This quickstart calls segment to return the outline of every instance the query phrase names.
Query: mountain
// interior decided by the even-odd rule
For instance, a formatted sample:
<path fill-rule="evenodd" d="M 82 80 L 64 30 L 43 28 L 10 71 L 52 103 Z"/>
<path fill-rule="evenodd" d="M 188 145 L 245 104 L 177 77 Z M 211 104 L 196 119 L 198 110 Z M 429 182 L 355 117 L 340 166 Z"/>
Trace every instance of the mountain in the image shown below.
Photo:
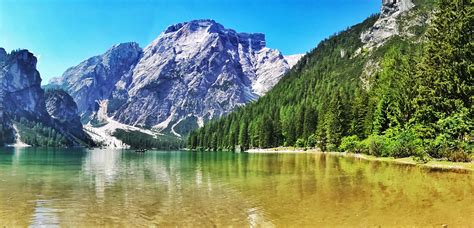
<path fill-rule="evenodd" d="M 77 105 L 69 94 L 62 90 L 47 90 L 45 93 L 45 99 L 46 109 L 56 127 L 59 128 L 60 132 L 64 132 L 66 134 L 70 137 L 79 139 L 83 141 L 88 141 L 89 136 L 85 132 L 79 117 Z"/>
<path fill-rule="evenodd" d="M 126 81 L 130 79 L 133 68 L 138 62 L 142 55 L 142 50 L 137 43 L 124 43 L 114 46 L 102 55 L 93 57 L 83 62 L 78 65 L 67 70 L 62 77 L 52 79 L 47 87 L 60 88 L 66 90 L 74 99 L 77 104 L 81 117 L 86 118 L 82 121 L 89 122 L 92 114 L 97 111 L 99 106 L 98 101 L 108 99 L 112 97 L 112 93 L 114 92 L 119 81 Z"/>
<path fill-rule="evenodd" d="M 39 73 L 36 69 L 37 58 L 34 55 L 26 50 L 13 51 L 9 54 L 2 48 L 0 48 L 0 117 L 1 121 L 0 144 L 11 144 L 22 141 L 28 144 L 36 146 L 76 146 L 90 143 L 88 137 L 82 130 L 82 125 L 68 125 L 51 117 L 48 111 L 59 109 L 73 109 L 66 116 L 61 115 L 57 118 L 74 118 L 79 116 L 74 111 L 75 106 L 74 102 L 70 103 L 57 102 L 51 103 L 50 97 L 45 97 L 44 91 L 41 87 L 41 78 Z M 57 108 L 56 105 L 62 105 Z"/>
<path fill-rule="evenodd" d="M 191 133 L 188 142 L 190 148 L 211 150 L 261 148 L 268 148 L 281 146 L 316 147 L 324 151 L 347 151 L 378 156 L 405 157 L 414 156 L 419 162 L 432 158 L 443 158 L 453 161 L 470 161 L 474 150 L 473 137 L 474 127 L 472 103 L 473 83 L 472 66 L 474 65 L 472 55 L 474 9 L 473 2 L 468 0 L 383 0 L 382 12 L 321 42 L 317 47 L 300 60 L 298 64 L 269 92 L 257 101 L 242 108 Z"/>
<path fill-rule="evenodd" d="M 226 114 L 235 109 L 255 100 L 270 90 L 291 67 L 297 62 L 301 55 L 286 57 L 277 50 L 267 48 L 264 34 L 239 33 L 211 20 L 196 20 L 170 26 L 143 50 L 133 43 L 117 45 L 102 55 L 91 58 L 68 70 L 59 78 L 52 80 L 49 86 L 62 88 L 71 94 L 77 104 L 85 124 L 97 117 L 99 110 L 98 102 L 102 101 L 107 102 L 107 116 L 122 124 L 150 129 L 164 133 L 172 133 L 179 136 L 203 124 L 209 120 Z"/>

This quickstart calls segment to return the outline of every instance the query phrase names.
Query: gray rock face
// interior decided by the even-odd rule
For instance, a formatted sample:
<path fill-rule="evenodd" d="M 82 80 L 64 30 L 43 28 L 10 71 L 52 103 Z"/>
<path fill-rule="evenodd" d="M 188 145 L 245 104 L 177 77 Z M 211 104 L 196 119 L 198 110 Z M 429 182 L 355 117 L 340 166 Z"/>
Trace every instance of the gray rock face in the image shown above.
<path fill-rule="evenodd" d="M 383 3 L 380 16 L 376 23 L 367 31 L 361 34 L 361 41 L 366 44 L 365 47 L 367 48 L 378 47 L 382 45 L 390 38 L 396 35 L 399 35 L 400 31 L 397 19 L 398 19 L 401 14 L 411 9 L 415 6 L 411 0 L 383 0 L 382 4 Z"/>
<path fill-rule="evenodd" d="M 6 59 L 7 55 L 6 51 L 4 50 L 6 49 L 0 48 L 0 61 L 4 61 Z"/>
<path fill-rule="evenodd" d="M 46 106 L 47 111 L 55 123 L 55 125 L 62 129 L 63 132 L 67 132 L 80 139 L 87 142 L 87 136 L 83 130 L 83 127 L 79 117 L 78 112 L 77 106 L 73 99 L 69 94 L 62 90 L 49 90 L 45 92 Z"/>
<path fill-rule="evenodd" d="M 106 67 L 111 71 L 121 61 L 123 67 L 114 75 L 95 70 L 93 74 L 88 72 L 100 66 L 102 62 L 88 60 L 69 70 L 59 79 L 52 81 L 52 85 L 60 85 L 70 93 L 78 104 L 79 111 L 84 114 L 92 109 L 97 112 L 96 100 L 108 100 L 108 115 L 122 123 L 145 128 L 151 128 L 161 131 L 166 130 L 178 135 L 187 131 L 178 129 L 192 129 L 208 120 L 225 114 L 244 104 L 255 100 L 272 88 L 291 67 L 288 61 L 295 64 L 301 56 L 297 55 L 287 59 L 277 50 L 267 48 L 264 34 L 255 34 L 241 33 L 228 29 L 212 20 L 197 20 L 170 26 L 141 52 L 137 47 L 127 53 L 135 53 L 131 59 L 118 59 Z M 98 95 L 94 88 L 107 87 L 106 91 Z M 90 78 L 108 78 L 102 81 L 89 79 Z M 103 59 L 103 55 L 94 58 Z M 84 78 L 89 80 L 86 84 Z"/>
<path fill-rule="evenodd" d="M 356 51 L 355 56 L 361 54 L 364 49 L 369 52 L 365 52 L 364 55 L 371 57 L 364 65 L 362 73 L 359 77 L 365 90 L 367 91 L 372 90 L 374 78 L 381 69 L 381 60 L 373 55 L 367 54 L 371 51 L 384 45 L 389 40 L 394 37 L 398 37 L 413 42 L 420 42 L 423 36 L 412 32 L 416 30 L 419 30 L 419 28 L 428 26 L 430 16 L 413 9 L 415 6 L 412 0 L 383 0 L 380 16 L 373 26 L 366 31 L 362 32 L 360 39 L 364 44 L 363 48 L 360 48 Z"/>
<path fill-rule="evenodd" d="M 15 136 L 13 130 L 13 126 L 11 121 L 9 117 L 8 119 L 8 114 L 5 109 L 5 98 L 7 94 L 5 90 L 3 85 L 4 83 L 4 79 L 6 72 L 4 68 L 6 64 L 5 62 L 8 56 L 5 50 L 6 49 L 0 48 L 0 145 L 2 145 L 6 143 L 11 143 L 15 140 Z"/>
<path fill-rule="evenodd" d="M 211 20 L 200 20 L 171 26 L 145 49 L 143 57 L 134 69 L 131 83 L 128 92 L 129 99 L 126 104 L 121 107 L 115 116 L 120 122 L 143 127 L 154 127 L 160 129 L 164 129 L 187 118 L 205 120 L 220 116 L 259 97 L 275 85 L 279 79 L 290 67 L 279 51 L 265 48 L 265 38 L 263 34 L 254 34 L 238 33 L 233 30 L 226 29 L 221 25 Z"/>
<path fill-rule="evenodd" d="M 71 145 L 78 145 L 79 143 L 70 135 L 69 126 L 66 125 L 62 128 L 54 122 L 47 110 L 45 95 L 41 85 L 41 78 L 39 73 L 36 69 L 37 59 L 33 54 L 26 50 L 13 51 L 8 55 L 3 48 L 0 48 L 0 117 L 2 125 L 1 131 L 2 135 L 7 135 L 8 137 L 1 139 L 2 143 L 11 143 L 15 138 L 14 134 L 19 132 L 14 131 L 13 121 L 19 121 L 23 119 L 34 122 L 41 123 L 45 126 L 55 128 L 59 133 L 64 134 Z M 55 104 L 50 104 L 49 108 L 58 110 L 71 108 L 66 105 L 73 105 L 69 103 L 58 107 L 51 107 Z M 74 131 L 84 134 L 81 126 Z M 74 117 L 78 118 L 77 113 Z"/>
<path fill-rule="evenodd" d="M 119 80 L 126 83 L 131 79 L 131 71 L 142 55 L 142 51 L 137 43 L 124 43 L 114 46 L 102 55 L 96 56 L 84 61 L 77 66 L 70 68 L 59 78 L 52 79 L 50 86 L 66 90 L 74 99 L 82 116 L 88 117 L 98 109 L 97 101 L 110 98 Z"/>
<path fill-rule="evenodd" d="M 45 107 L 44 93 L 41 87 L 41 78 L 39 73 L 36 69 L 37 58 L 34 55 L 26 50 L 19 51 L 14 51 L 8 55 L 4 55 L 3 59 L 0 63 L 0 89 L 4 95 L 3 104 L 4 102 L 4 110 L 6 113 L 13 114 L 17 116 L 23 116 L 33 120 L 43 121 L 48 119 L 49 117 Z"/>

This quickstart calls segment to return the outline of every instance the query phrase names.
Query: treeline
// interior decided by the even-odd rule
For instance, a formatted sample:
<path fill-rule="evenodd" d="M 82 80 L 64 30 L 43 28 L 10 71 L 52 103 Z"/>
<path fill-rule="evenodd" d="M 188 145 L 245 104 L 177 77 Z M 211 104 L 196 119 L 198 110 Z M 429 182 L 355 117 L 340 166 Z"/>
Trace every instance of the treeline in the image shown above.
<path fill-rule="evenodd" d="M 440 0 L 429 27 L 418 27 L 413 37 L 395 37 L 379 48 L 372 51 L 361 49 L 360 55 L 355 51 L 363 46 L 359 38 L 361 33 L 373 25 L 377 17 L 373 16 L 364 22 L 321 42 L 318 47 L 308 54 L 264 97 L 220 119 L 209 123 L 189 135 L 188 147 L 193 149 L 216 150 L 242 148 L 268 148 L 281 146 L 318 147 L 326 151 L 350 151 L 382 156 L 408 157 L 413 155 L 424 161 L 430 157 L 445 158 L 454 161 L 469 161 L 473 153 L 473 68 L 473 3 L 469 0 Z M 416 13 L 433 11 L 418 5 Z M 366 71 L 376 71 L 372 75 Z"/>
<path fill-rule="evenodd" d="M 30 121 L 24 118 L 21 118 L 19 123 L 16 124 L 18 129 L 21 136 L 20 139 L 22 142 L 35 147 L 68 147 L 68 141 L 65 137 L 52 127 L 45 125 L 39 122 Z"/>
<path fill-rule="evenodd" d="M 6 144 L 12 143 L 15 137 L 13 134 L 11 130 L 1 124 L 0 125 L 0 146 L 4 146 Z"/>
<path fill-rule="evenodd" d="M 143 133 L 139 131 L 128 131 L 121 129 L 117 129 L 112 136 L 114 136 L 125 143 L 125 144 L 130 145 L 132 149 L 156 149 L 173 150 L 177 150 L 185 147 L 185 142 L 178 138 L 171 136 L 161 135 L 163 136 L 156 137 Z"/>

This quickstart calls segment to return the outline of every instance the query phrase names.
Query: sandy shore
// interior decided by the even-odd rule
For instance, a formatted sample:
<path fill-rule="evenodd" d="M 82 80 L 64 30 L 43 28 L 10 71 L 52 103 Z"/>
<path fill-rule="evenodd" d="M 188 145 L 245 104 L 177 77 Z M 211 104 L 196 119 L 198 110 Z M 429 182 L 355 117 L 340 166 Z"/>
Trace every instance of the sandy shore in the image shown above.
<path fill-rule="evenodd" d="M 309 149 L 305 150 L 300 148 L 287 148 L 281 147 L 283 148 L 259 149 L 249 149 L 246 153 L 261 153 L 265 154 L 278 153 L 315 153 L 328 154 L 338 156 L 352 157 L 357 159 L 361 159 L 371 161 L 376 161 L 389 162 L 401 164 L 405 164 L 423 167 L 427 168 L 447 170 L 458 171 L 467 171 L 474 172 L 474 162 L 467 163 L 453 162 L 441 160 L 432 160 L 427 163 L 419 163 L 415 161 L 411 157 L 405 158 L 381 157 L 377 157 L 369 155 L 362 154 L 358 154 L 343 152 L 322 152 L 318 149 Z"/>

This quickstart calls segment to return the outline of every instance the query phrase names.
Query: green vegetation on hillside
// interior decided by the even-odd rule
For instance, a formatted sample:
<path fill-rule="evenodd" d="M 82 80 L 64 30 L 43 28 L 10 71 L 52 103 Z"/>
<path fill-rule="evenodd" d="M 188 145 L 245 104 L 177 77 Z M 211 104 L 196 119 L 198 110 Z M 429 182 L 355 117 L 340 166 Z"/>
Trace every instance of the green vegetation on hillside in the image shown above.
<path fill-rule="evenodd" d="M 67 147 L 68 143 L 67 139 L 60 133 L 53 128 L 45 125 L 39 122 L 29 121 L 24 118 L 20 118 L 20 122 L 16 123 L 20 134 L 21 135 L 20 140 L 25 143 L 31 146 L 38 147 Z"/>
<path fill-rule="evenodd" d="M 175 150 L 180 149 L 184 147 L 184 143 L 181 139 L 171 136 L 163 135 L 156 137 L 143 133 L 139 131 L 129 131 L 118 129 L 114 132 L 113 136 L 121 140 L 126 144 L 131 146 L 132 149 L 154 149 Z"/>
<path fill-rule="evenodd" d="M 4 146 L 6 144 L 14 142 L 11 140 L 14 139 L 15 136 L 14 136 L 12 131 L 8 129 L 2 124 L 0 124 L 0 146 Z"/>
<path fill-rule="evenodd" d="M 445 158 L 454 161 L 469 161 L 473 153 L 473 81 L 472 72 L 474 68 L 472 52 L 473 48 L 473 2 L 469 0 L 440 0 L 429 26 L 415 26 L 416 33 L 412 36 L 396 36 L 380 47 L 372 51 L 361 48 L 360 34 L 372 26 L 378 17 L 372 16 L 364 22 L 321 42 L 318 47 L 305 56 L 280 82 L 273 90 L 256 102 L 242 108 L 191 133 L 188 140 L 188 146 L 193 149 L 205 149 L 209 150 L 234 149 L 238 145 L 243 148 L 268 148 L 282 146 L 316 146 L 327 151 L 352 151 L 378 156 L 406 157 L 413 156 L 423 161 L 430 157 Z M 416 14 L 424 16 L 432 11 L 430 0 L 414 9 Z M 407 16 L 399 21 L 404 23 L 411 18 Z M 376 72 L 366 78 L 368 70 Z M 355 54 L 360 47 L 361 54 Z"/>

